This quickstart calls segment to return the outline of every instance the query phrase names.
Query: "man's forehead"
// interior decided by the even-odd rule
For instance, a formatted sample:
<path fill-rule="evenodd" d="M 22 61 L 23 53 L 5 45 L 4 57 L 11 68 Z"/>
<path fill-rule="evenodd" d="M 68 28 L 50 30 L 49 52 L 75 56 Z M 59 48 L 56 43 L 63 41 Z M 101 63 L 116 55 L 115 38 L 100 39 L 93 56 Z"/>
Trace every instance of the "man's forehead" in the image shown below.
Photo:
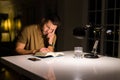
<path fill-rule="evenodd" d="M 48 27 L 52 28 L 56 28 L 57 26 L 58 25 L 54 25 L 50 20 L 46 23 Z"/>

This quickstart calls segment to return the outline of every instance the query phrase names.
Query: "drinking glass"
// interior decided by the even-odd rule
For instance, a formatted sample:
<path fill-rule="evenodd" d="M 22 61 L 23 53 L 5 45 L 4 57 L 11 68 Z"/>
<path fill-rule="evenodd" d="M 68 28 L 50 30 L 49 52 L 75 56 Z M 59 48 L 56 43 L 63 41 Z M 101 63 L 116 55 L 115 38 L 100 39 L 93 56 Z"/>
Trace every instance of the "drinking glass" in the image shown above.
<path fill-rule="evenodd" d="M 83 52 L 83 47 L 74 47 L 74 57 L 77 58 L 83 58 L 84 57 Z"/>

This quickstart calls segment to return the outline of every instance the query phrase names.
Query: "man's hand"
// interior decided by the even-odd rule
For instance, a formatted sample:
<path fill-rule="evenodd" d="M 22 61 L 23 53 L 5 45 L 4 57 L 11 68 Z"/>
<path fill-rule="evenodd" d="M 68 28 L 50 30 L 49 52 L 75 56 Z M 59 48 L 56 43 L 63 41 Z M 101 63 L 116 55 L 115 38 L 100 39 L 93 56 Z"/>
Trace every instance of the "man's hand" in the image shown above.
<path fill-rule="evenodd" d="M 49 52 L 51 51 L 47 48 L 42 48 L 41 47 L 40 52 L 45 53 Z"/>
<path fill-rule="evenodd" d="M 47 35 L 48 40 L 49 39 L 48 43 L 49 41 L 49 44 L 52 44 L 54 39 L 55 34 L 55 30 L 52 31 L 52 32 Z"/>

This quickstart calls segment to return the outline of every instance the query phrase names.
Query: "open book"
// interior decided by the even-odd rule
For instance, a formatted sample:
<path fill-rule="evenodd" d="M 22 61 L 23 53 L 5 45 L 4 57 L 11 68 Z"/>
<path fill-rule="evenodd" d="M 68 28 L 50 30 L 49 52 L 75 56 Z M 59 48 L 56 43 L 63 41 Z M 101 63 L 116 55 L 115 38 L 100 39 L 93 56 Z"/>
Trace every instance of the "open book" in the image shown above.
<path fill-rule="evenodd" d="M 65 54 L 62 52 L 48 52 L 48 53 L 36 52 L 34 56 L 45 58 L 43 57 L 54 57 L 63 56 Z"/>

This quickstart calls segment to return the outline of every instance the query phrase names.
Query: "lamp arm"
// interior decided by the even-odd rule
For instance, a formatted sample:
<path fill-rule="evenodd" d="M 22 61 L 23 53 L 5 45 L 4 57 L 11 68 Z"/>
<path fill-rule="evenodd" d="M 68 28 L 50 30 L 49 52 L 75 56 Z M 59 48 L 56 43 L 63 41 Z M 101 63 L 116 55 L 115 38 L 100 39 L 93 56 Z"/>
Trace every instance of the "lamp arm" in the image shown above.
<path fill-rule="evenodd" d="M 97 51 L 98 44 L 99 40 L 96 40 L 94 44 L 93 48 L 91 52 L 95 55 L 96 55 Z"/>

